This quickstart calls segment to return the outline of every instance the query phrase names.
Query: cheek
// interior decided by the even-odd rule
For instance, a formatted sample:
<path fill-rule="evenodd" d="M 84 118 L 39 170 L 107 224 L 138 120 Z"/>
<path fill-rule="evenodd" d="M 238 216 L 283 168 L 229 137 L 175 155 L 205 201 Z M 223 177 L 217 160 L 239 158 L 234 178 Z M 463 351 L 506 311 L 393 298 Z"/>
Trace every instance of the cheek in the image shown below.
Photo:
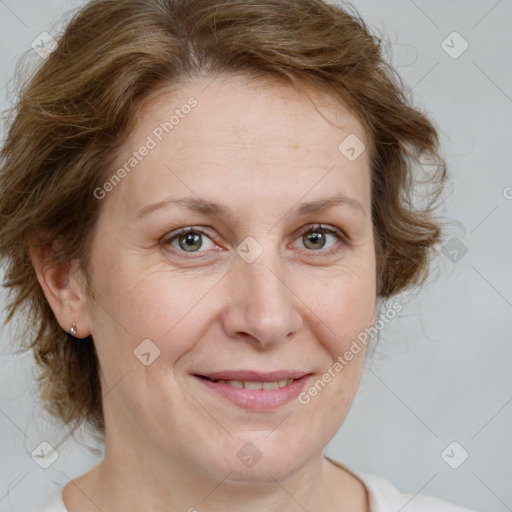
<path fill-rule="evenodd" d="M 309 295 L 306 302 L 322 321 L 325 327 L 324 344 L 332 357 L 336 357 L 347 349 L 354 340 L 372 324 L 376 304 L 375 281 L 375 272 L 371 266 L 359 265 L 352 265 L 344 267 L 339 267 L 332 277 L 323 281 L 323 286 L 319 287 L 313 296 Z"/>
<path fill-rule="evenodd" d="M 97 338 L 101 340 L 108 339 L 110 343 L 102 349 L 109 352 L 121 350 L 129 358 L 133 358 L 133 350 L 145 339 L 151 339 L 160 350 L 163 357 L 169 361 L 176 359 L 192 346 L 195 340 L 200 339 L 203 327 L 207 325 L 207 316 L 208 294 L 215 286 L 223 274 L 190 275 L 166 269 L 155 270 L 156 265 L 136 266 L 125 260 L 106 271 L 107 265 L 99 266 L 96 278 L 97 285 L 96 324 Z"/>
<path fill-rule="evenodd" d="M 97 298 L 96 310 L 98 318 L 95 322 L 93 336 L 97 340 L 110 340 L 98 350 L 104 353 L 104 360 L 113 356 L 118 362 L 121 352 L 133 364 L 133 350 L 145 339 L 151 339 L 161 351 L 161 362 L 172 363 L 193 347 L 198 341 L 207 336 L 208 330 L 219 314 L 221 309 L 229 304 L 229 275 L 225 275 L 226 270 L 216 271 L 179 270 L 167 268 L 154 258 L 137 255 L 114 258 L 107 250 L 97 257 L 94 275 L 94 282 Z M 332 357 L 344 352 L 353 339 L 371 323 L 375 304 L 375 280 L 374 261 L 370 250 L 355 252 L 340 264 L 326 269 L 302 269 L 290 274 L 290 287 L 296 290 L 300 299 L 297 305 L 302 311 L 304 318 L 311 316 L 322 324 L 313 335 L 319 339 Z"/>
<path fill-rule="evenodd" d="M 325 359 L 318 378 L 305 391 L 301 403 L 313 403 L 312 411 L 324 410 L 329 412 L 330 421 L 317 428 L 329 429 L 329 435 L 334 435 L 347 414 L 357 390 L 364 366 L 367 347 L 366 343 L 368 329 L 372 324 L 376 301 L 374 272 L 363 266 L 356 268 L 351 266 L 343 271 L 338 272 L 337 278 L 331 280 L 321 293 L 315 293 L 315 309 L 324 324 L 319 338 L 329 358 Z"/>

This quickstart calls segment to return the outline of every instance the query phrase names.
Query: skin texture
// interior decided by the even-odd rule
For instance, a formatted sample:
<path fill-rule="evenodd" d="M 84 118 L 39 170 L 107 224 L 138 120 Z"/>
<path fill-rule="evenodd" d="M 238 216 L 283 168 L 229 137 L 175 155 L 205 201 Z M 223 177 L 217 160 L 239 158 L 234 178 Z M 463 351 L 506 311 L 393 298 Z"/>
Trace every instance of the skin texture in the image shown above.
<path fill-rule="evenodd" d="M 92 334 L 100 359 L 106 430 L 105 460 L 64 488 L 64 502 L 70 511 L 179 510 L 219 511 L 276 510 L 368 511 L 365 488 L 355 476 L 323 459 L 322 451 L 344 421 L 358 386 L 365 358 L 364 349 L 306 406 L 295 400 L 269 412 L 243 409 L 210 391 L 192 374 L 239 369 L 267 372 L 277 370 L 306 370 L 314 383 L 350 345 L 357 335 L 375 322 L 376 282 L 368 151 L 350 162 L 337 147 L 351 133 L 369 145 L 361 125 L 354 116 L 324 95 L 314 102 L 330 123 L 291 87 L 226 76 L 210 80 L 195 79 L 183 84 L 178 92 L 164 91 L 141 108 L 135 128 L 116 158 L 120 168 L 157 128 L 193 96 L 198 104 L 167 134 L 157 144 L 104 199 L 95 235 L 90 270 L 95 299 L 90 301 L 83 292 L 84 279 L 75 261 L 70 269 L 43 265 L 41 252 L 32 255 L 40 283 L 63 330 L 76 322 L 79 338 Z M 175 205 L 159 208 L 138 219 L 138 211 L 171 196 L 207 199 L 230 207 L 234 216 L 208 215 Z M 299 203 L 330 197 L 341 193 L 360 203 L 361 209 L 345 204 L 300 216 L 292 213 Z M 205 231 L 199 252 L 186 252 L 174 233 L 185 226 Z M 134 355 L 135 348 L 147 338 L 161 351 L 153 363 L 146 367 Z M 326 233 L 325 245 L 302 234 L 318 223 L 343 231 L 346 241 Z M 250 235 L 264 251 L 253 263 L 247 263 L 235 250 Z M 246 467 L 236 455 L 248 442 L 255 445 L 262 457 L 253 467 Z"/>

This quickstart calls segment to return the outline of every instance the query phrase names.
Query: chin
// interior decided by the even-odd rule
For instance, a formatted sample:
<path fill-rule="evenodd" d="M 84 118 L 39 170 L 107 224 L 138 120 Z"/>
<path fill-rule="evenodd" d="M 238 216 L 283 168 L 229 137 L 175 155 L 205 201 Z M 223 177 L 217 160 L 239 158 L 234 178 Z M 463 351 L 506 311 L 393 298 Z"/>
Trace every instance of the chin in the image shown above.
<path fill-rule="evenodd" d="M 272 439 L 274 433 L 264 432 L 251 432 L 251 433 L 230 438 L 229 442 L 220 449 L 216 450 L 208 460 L 202 459 L 203 468 L 211 468 L 206 472 L 218 479 L 234 482 L 258 482 L 265 483 L 285 480 L 300 471 L 314 455 L 316 447 L 305 445 L 304 441 L 290 436 L 285 440 L 277 435 Z"/>
<path fill-rule="evenodd" d="M 237 465 L 227 464 L 224 469 L 227 470 L 220 475 L 217 475 L 217 479 L 224 480 L 227 482 L 240 483 L 273 483 L 285 481 L 301 470 L 305 462 L 293 459 L 293 457 L 279 458 L 273 456 L 265 458 L 261 458 L 253 467 L 245 467 L 241 464 Z"/>

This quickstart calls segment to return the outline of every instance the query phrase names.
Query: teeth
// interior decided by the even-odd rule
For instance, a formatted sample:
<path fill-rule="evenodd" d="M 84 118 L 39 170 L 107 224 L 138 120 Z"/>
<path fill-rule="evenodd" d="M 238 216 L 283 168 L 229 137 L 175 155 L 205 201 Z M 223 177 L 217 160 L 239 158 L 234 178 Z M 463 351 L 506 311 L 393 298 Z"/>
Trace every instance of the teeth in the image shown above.
<path fill-rule="evenodd" d="M 256 390 L 263 389 L 263 384 L 262 382 L 258 382 L 244 381 L 244 388 L 250 390 Z"/>
<path fill-rule="evenodd" d="M 227 381 L 221 379 L 216 381 L 217 383 L 224 384 L 228 384 L 233 387 L 238 388 L 244 388 L 250 390 L 273 390 L 284 387 L 294 382 L 294 379 L 285 379 L 277 381 L 264 382 L 244 381 L 231 380 Z"/>

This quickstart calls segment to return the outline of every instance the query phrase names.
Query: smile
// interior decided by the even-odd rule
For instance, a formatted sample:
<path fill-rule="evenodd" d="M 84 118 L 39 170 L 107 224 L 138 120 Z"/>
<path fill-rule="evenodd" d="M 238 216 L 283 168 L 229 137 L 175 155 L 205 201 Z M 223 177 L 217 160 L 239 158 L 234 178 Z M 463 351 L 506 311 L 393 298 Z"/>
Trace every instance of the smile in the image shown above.
<path fill-rule="evenodd" d="M 294 379 L 285 379 L 277 381 L 268 381 L 264 382 L 250 381 L 228 380 L 230 381 L 220 379 L 213 382 L 229 385 L 236 388 L 241 388 L 253 390 L 263 389 L 264 390 L 273 390 L 284 387 L 294 382 Z"/>
<path fill-rule="evenodd" d="M 307 380 L 311 377 L 311 373 L 300 371 L 291 371 L 264 373 L 249 371 L 231 371 L 213 373 L 206 375 L 193 375 L 196 379 L 209 393 L 213 393 L 225 403 L 227 402 L 241 408 L 261 411 L 279 408 L 295 399 L 303 389 Z"/>

